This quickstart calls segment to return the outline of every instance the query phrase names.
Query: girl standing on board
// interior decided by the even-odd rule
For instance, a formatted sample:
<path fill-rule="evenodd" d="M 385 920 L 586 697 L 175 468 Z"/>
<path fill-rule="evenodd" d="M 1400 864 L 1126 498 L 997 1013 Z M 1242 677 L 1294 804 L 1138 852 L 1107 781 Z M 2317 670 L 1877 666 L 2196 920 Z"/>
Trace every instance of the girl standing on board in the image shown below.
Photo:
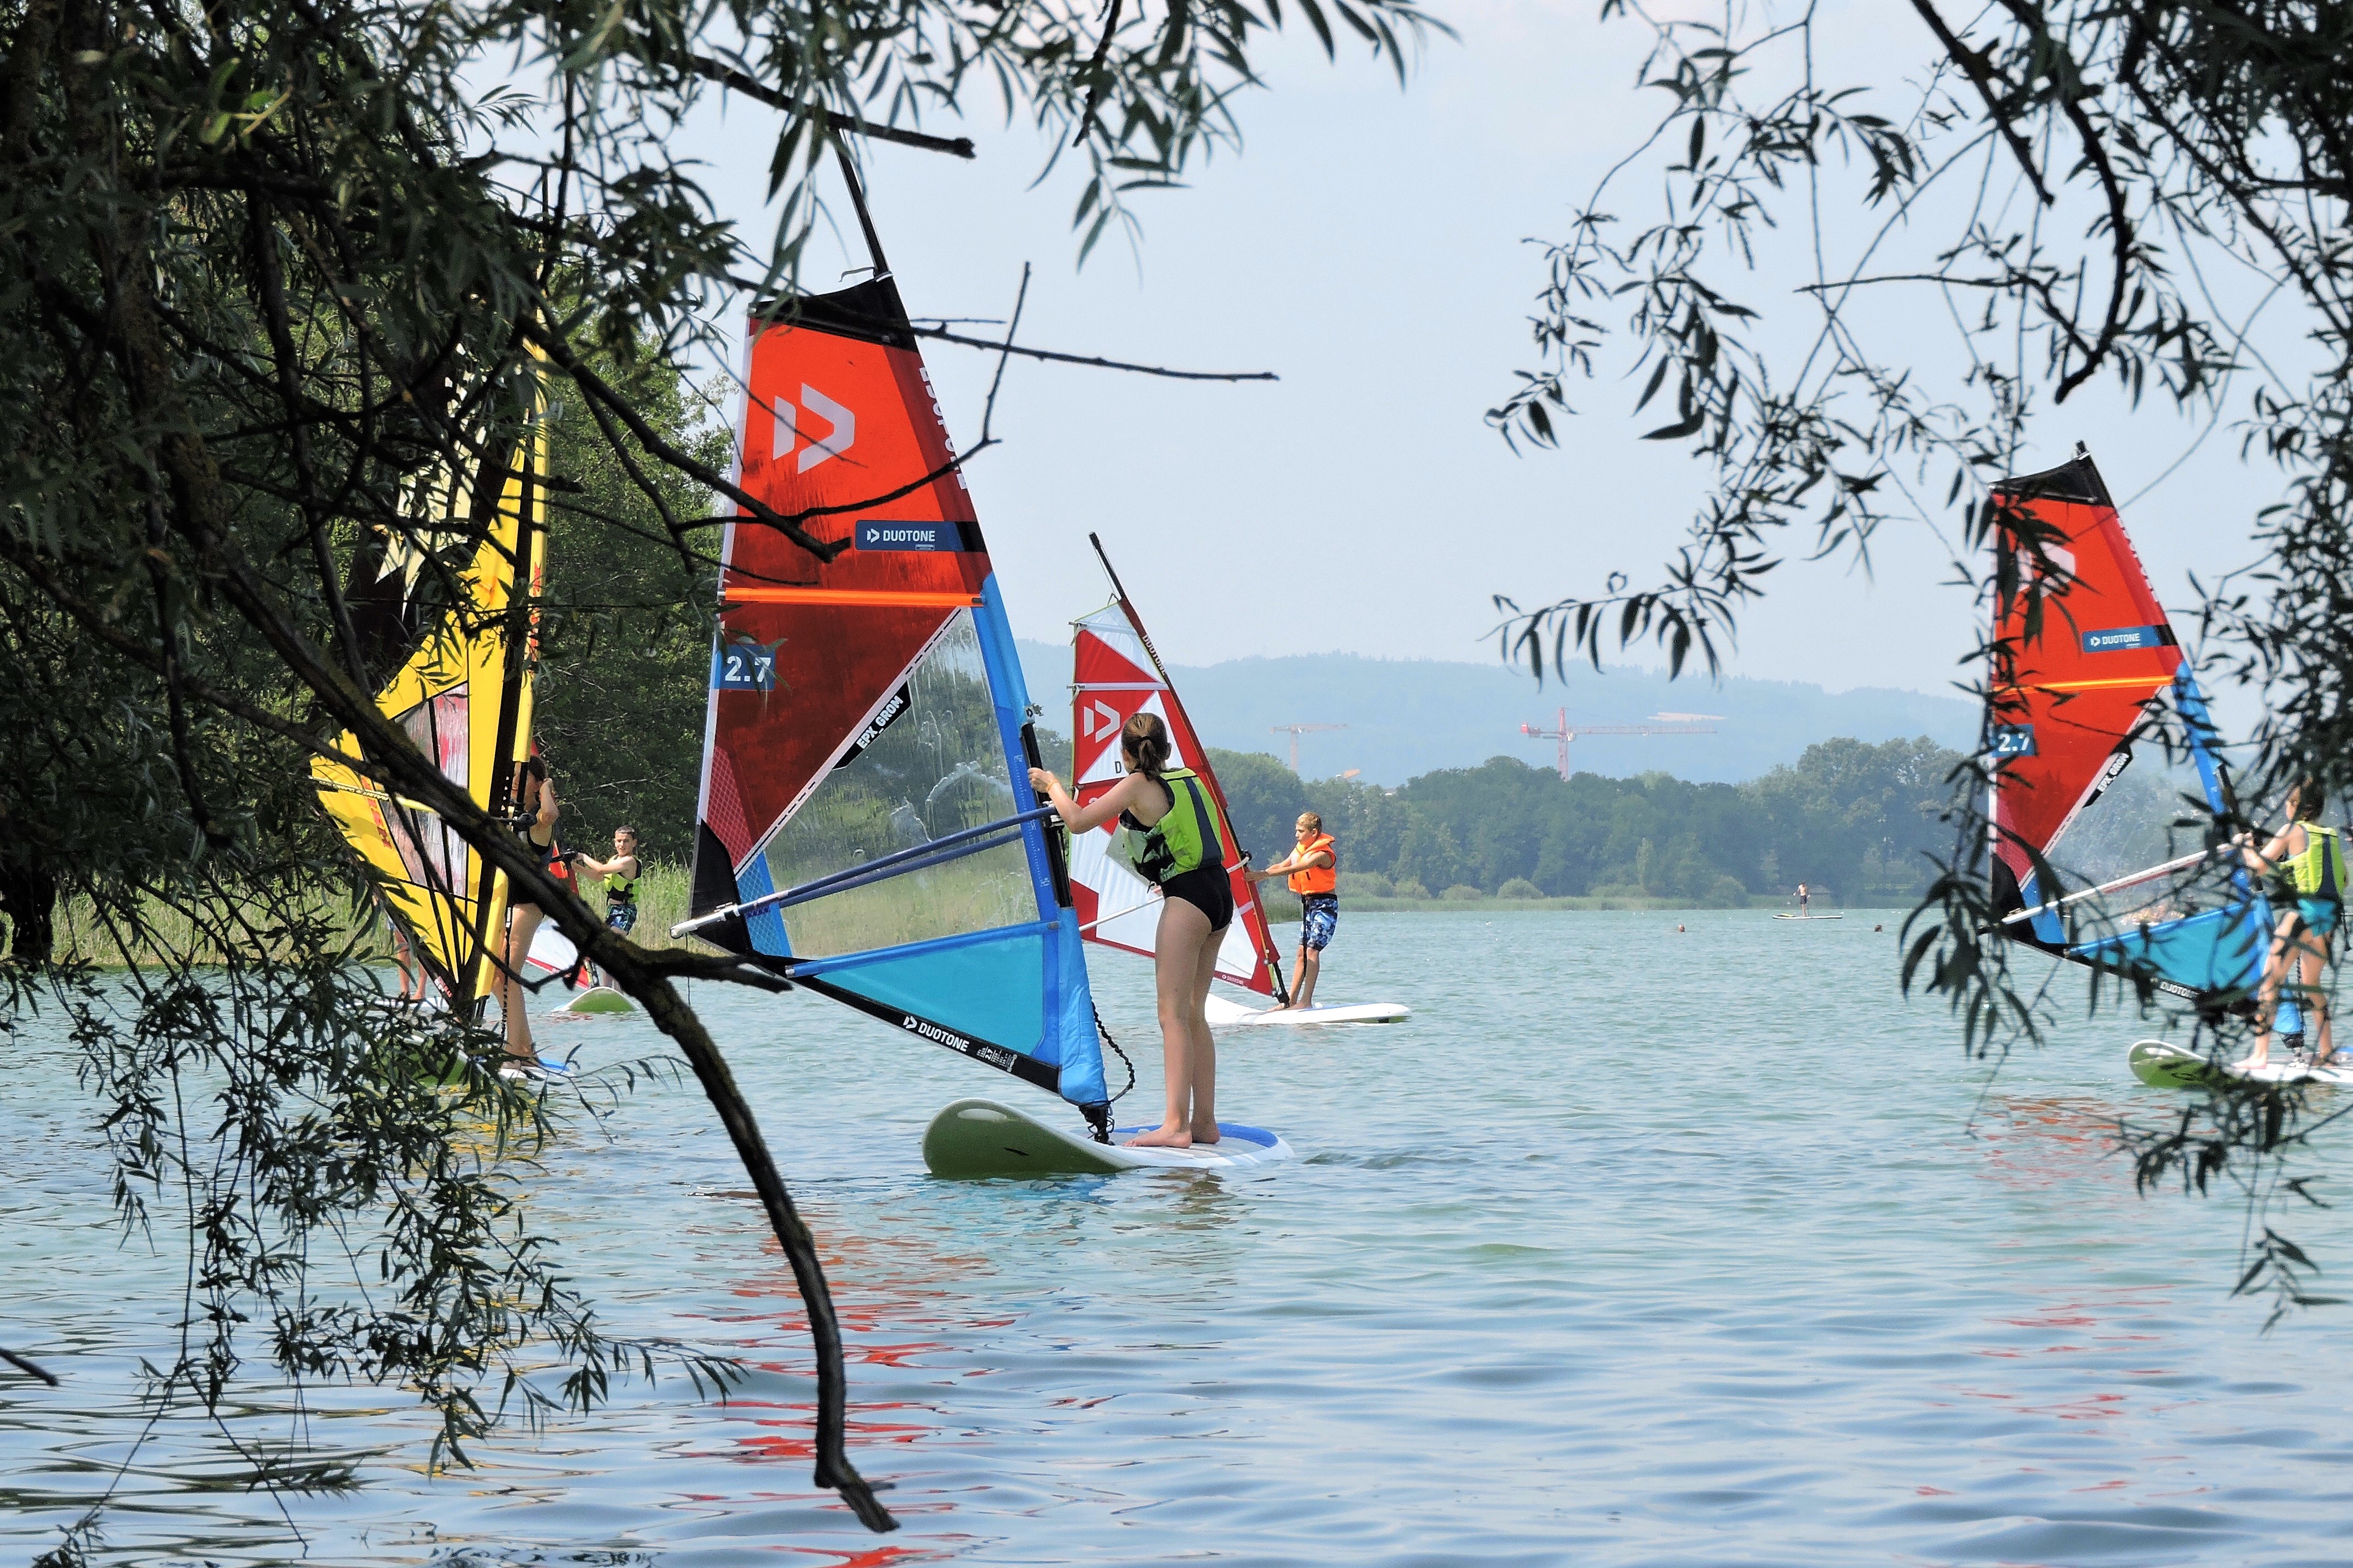
<path fill-rule="evenodd" d="M 2249 870 L 2259 876 L 2276 876 L 2282 884 L 2274 897 L 2291 906 L 2279 916 L 2274 945 L 2257 994 L 2256 1030 L 2251 1052 L 2240 1066 L 2263 1066 L 2267 1062 L 2274 1015 L 2283 987 L 2293 987 L 2298 1006 L 2317 1017 L 2313 1064 L 2323 1067 L 2349 1065 L 2334 1060 L 2331 1010 L 2322 984 L 2332 937 L 2343 913 L 2348 875 L 2340 835 L 2318 822 L 2326 799 L 2317 781 L 2307 777 L 2297 784 L 2285 803 L 2289 823 L 2259 850 L 2242 840 L 2242 853 Z"/>
<path fill-rule="evenodd" d="M 1092 831 L 1117 815 L 1130 859 L 1136 872 L 1158 886 L 1165 896 L 1155 940 L 1156 992 L 1163 1037 L 1166 1107 L 1162 1125 L 1130 1141 L 1135 1145 L 1184 1147 L 1219 1141 L 1214 1106 L 1215 1047 L 1203 1013 L 1218 951 L 1234 910 L 1225 852 L 1229 836 L 1211 796 L 1190 769 L 1169 768 L 1170 744 L 1166 726 L 1156 715 L 1140 712 L 1128 720 L 1121 734 L 1122 763 L 1127 776 L 1086 808 L 1078 806 L 1057 778 L 1040 767 L 1029 770 L 1031 785 L 1050 803 L 1072 835 Z"/>
<path fill-rule="evenodd" d="M 538 903 L 519 899 L 511 903 L 505 946 L 498 983 L 502 1009 L 507 1056 L 523 1062 L 536 1062 L 537 1054 L 525 1011 L 526 989 L 521 979 L 533 939 L 544 915 Z M 554 856 L 554 831 L 559 807 L 544 761 L 534 754 L 518 765 L 512 825 L 528 850 L 544 860 Z"/>

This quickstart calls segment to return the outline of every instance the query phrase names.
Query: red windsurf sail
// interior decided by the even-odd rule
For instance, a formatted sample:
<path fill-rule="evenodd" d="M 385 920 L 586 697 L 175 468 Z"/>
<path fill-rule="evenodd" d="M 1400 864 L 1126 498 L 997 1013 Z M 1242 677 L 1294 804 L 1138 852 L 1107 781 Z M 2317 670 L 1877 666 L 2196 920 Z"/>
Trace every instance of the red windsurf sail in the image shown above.
<path fill-rule="evenodd" d="M 2184 663 L 2180 648 L 2096 469 L 2087 454 L 2046 472 L 2006 479 L 1993 496 L 1998 564 L 1991 750 L 2000 765 L 1992 803 L 1994 853 L 2014 898 L 2034 903 L 2035 856 L 2047 858 L 2067 829 L 2129 762 L 2131 742 L 2151 718 Z"/>
<path fill-rule="evenodd" d="M 689 931 L 766 963 L 796 982 L 927 1041 L 1063 1096 L 1105 1129 L 1105 1091 L 1084 958 L 1055 836 L 1028 777 L 1037 752 L 1014 643 L 968 492 L 895 285 L 887 276 L 833 293 L 798 300 L 782 319 L 752 321 L 739 441 L 740 486 L 840 552 L 822 562 L 773 528 L 740 516 L 723 536 L 720 626 L 712 675 Z"/>
<path fill-rule="evenodd" d="M 1074 767 L 1077 799 L 1082 806 L 1100 797 L 1123 777 L 1117 741 L 1124 722 L 1140 710 L 1159 715 L 1169 731 L 1175 765 L 1192 769 L 1203 779 L 1230 829 L 1233 815 L 1200 742 L 1141 622 L 1105 558 L 1115 595 L 1112 604 L 1074 624 Z M 1156 891 L 1112 852 L 1116 822 L 1076 837 L 1071 853 L 1072 892 L 1086 940 L 1146 957 L 1154 955 L 1160 901 Z M 1248 880 L 1249 852 L 1233 843 L 1227 866 L 1237 912 L 1218 953 L 1218 978 L 1287 1002 L 1277 948 L 1254 885 Z"/>
<path fill-rule="evenodd" d="M 2121 791 L 2132 800 L 2118 807 L 2116 788 L 2140 742 L 2155 746 L 2170 707 L 2211 814 L 2223 811 L 2225 786 L 2203 698 L 2096 468 L 2083 450 L 2064 466 L 2001 481 L 1989 502 L 1997 563 L 1988 745 L 1995 770 L 1990 805 L 1993 910 L 2002 933 L 2093 966 L 2134 974 L 2203 1005 L 2250 987 L 2263 950 L 2268 915 L 2232 856 L 2207 852 L 2206 816 L 2184 798 L 2189 781 L 2159 776 Z"/>

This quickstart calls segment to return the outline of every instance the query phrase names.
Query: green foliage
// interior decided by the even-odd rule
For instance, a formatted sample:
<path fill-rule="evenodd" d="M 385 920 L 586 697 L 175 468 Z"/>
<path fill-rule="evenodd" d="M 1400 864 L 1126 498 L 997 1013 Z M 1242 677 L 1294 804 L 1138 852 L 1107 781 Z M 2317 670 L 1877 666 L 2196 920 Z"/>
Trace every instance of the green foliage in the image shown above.
<path fill-rule="evenodd" d="M 1394 889 L 1394 896 L 1402 899 L 1425 900 L 1431 896 L 1426 886 L 1418 880 L 1408 879 L 1398 882 Z"/>
<path fill-rule="evenodd" d="M 1460 902 L 1473 902 L 1482 900 L 1486 896 L 1479 888 L 1466 884 L 1455 884 L 1445 889 L 1440 897 L 1443 900 Z"/>
<path fill-rule="evenodd" d="M 605 858 L 616 826 L 636 826 L 641 854 L 691 855 L 711 647 L 715 572 L 668 541 L 659 507 L 629 477 L 623 456 L 651 478 L 673 516 L 701 516 L 712 510 L 709 490 L 650 458 L 638 441 L 608 442 L 575 399 L 552 411 L 549 466 L 555 479 L 579 488 L 558 497 L 552 510 L 546 576 L 551 612 L 543 619 L 534 731 L 561 785 L 563 842 Z M 595 362 L 660 437 L 716 470 L 727 464 L 730 437 L 670 364 L 656 357 Z"/>
<path fill-rule="evenodd" d="M 1369 873 L 1449 890 L 1461 885 L 1505 897 L 1576 896 L 1603 892 L 1738 908 L 1753 891 L 1777 897 L 1804 880 L 1820 896 L 1841 888 L 1852 898 L 1916 896 L 1933 876 L 1933 856 L 1947 844 L 1947 781 L 1961 759 L 1924 739 L 1872 745 L 1841 738 L 1810 747 L 1799 762 L 1744 785 L 1686 783 L 1658 772 L 1625 781 L 1582 773 L 1565 783 L 1549 770 L 1499 757 L 1477 768 L 1422 774 L 1394 793 L 1341 781 L 1319 781 L 1305 787 L 1340 846 L 1344 892 L 1375 889 L 1346 879 Z"/>
<path fill-rule="evenodd" d="M 1532 900 L 1543 897 L 1543 890 L 1533 882 L 1524 878 L 1515 877 L 1505 880 L 1497 890 L 1497 897 L 1505 900 Z"/>

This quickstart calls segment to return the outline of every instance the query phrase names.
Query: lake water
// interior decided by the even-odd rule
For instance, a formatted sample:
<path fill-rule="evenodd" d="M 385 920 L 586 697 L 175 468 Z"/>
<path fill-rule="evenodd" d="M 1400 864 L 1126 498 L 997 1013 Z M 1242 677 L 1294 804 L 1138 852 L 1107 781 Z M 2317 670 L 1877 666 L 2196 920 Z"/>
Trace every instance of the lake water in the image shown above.
<path fill-rule="evenodd" d="M 699 992 L 820 1239 L 850 1340 L 854 1455 L 905 1525 L 875 1538 L 808 1482 L 808 1359 L 787 1275 L 712 1117 L 691 1085 L 645 1089 L 555 1152 L 533 1191 L 616 1331 L 669 1335 L 746 1360 L 753 1375 L 727 1405 L 695 1399 L 681 1379 L 624 1386 L 596 1414 L 482 1444 L 474 1472 L 426 1477 L 421 1421 L 396 1393 L 330 1392 L 311 1438 L 361 1461 L 355 1491 L 277 1504 L 211 1484 L 234 1458 L 195 1421 L 169 1422 L 141 1448 L 108 1526 L 113 1562 L 751 1564 L 1066 1563 L 1367 1564 L 2342 1563 L 2353 1557 L 2353 1308 L 2313 1310 L 2262 1336 L 2265 1303 L 2229 1298 L 2247 1213 L 2235 1200 L 2137 1195 L 2107 1130 L 2174 1103 L 2125 1073 L 2128 1023 L 2071 1021 L 2055 1045 L 1989 1075 L 1961 1058 L 1942 1008 L 1895 994 L 1894 915 L 1792 926 L 1755 912 L 1472 913 L 1348 917 L 1330 958 L 1325 1000 L 1406 1000 L 1418 1016 L 1398 1027 L 1229 1036 L 1220 1056 L 1225 1114 L 1283 1130 L 1302 1158 L 1254 1180 L 1145 1175 L 1020 1184 L 935 1182 L 918 1152 L 928 1116 L 960 1095 L 1041 1096 L 812 997 Z M 133 1448 L 136 1360 L 168 1344 L 175 1266 L 110 1228 L 105 1172 L 63 1047 L 34 1047 L 0 1084 L 0 1338 L 64 1375 L 62 1390 L 0 1377 L 0 1563 L 41 1551 Z M 1131 1108 L 1155 1103 L 1147 967 L 1096 954 L 1104 1014 L 1145 1075 Z M 548 1027 L 592 1066 L 659 1049 L 635 1020 Z M 2353 1267 L 2339 1210 L 2289 1216 L 2334 1281 Z M 2345 1142 L 2324 1133 L 2315 1172 L 2342 1164 Z"/>

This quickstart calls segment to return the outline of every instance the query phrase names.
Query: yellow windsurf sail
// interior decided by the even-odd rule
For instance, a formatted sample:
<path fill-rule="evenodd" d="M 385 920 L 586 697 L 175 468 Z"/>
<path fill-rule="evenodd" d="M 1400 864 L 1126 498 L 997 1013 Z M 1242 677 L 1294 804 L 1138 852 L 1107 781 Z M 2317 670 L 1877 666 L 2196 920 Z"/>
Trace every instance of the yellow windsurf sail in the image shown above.
<path fill-rule="evenodd" d="M 535 420 L 501 483 L 499 502 L 465 567 L 449 574 L 429 557 L 437 540 L 456 532 L 457 487 L 447 479 L 425 487 L 417 509 L 434 526 L 363 552 L 350 599 L 364 642 L 400 660 L 375 692 L 376 704 L 474 805 L 495 816 L 508 812 L 519 764 L 530 753 L 537 610 L 545 569 L 545 426 Z M 425 805 L 390 792 L 350 768 L 321 757 L 311 767 L 323 807 L 363 861 L 418 962 L 436 982 L 452 1011 L 470 1014 L 495 988 L 509 893 L 506 879 Z M 365 754 L 357 735 L 346 731 L 339 743 L 347 755 Z"/>

